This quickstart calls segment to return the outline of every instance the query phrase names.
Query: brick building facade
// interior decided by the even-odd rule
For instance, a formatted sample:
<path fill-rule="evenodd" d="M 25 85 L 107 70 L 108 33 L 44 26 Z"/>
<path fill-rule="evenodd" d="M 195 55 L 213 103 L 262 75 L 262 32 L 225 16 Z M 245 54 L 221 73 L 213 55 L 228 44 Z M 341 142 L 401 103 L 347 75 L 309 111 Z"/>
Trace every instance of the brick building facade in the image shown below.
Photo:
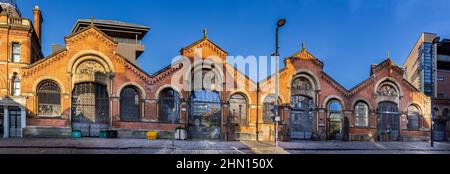
<path fill-rule="evenodd" d="M 323 71 L 324 64 L 304 48 L 284 60 L 285 68 L 280 71 L 280 98 L 274 99 L 274 75 L 260 82 L 254 82 L 235 68 L 233 64 L 227 62 L 227 52 L 211 41 L 205 33 L 203 38 L 180 50 L 181 59 L 152 75 L 147 74 L 133 62 L 138 58 L 132 54 L 122 55 L 120 46 L 124 41 L 107 32 L 108 27 L 126 24 L 119 22 L 93 20 L 83 28 L 75 29 L 70 36 L 65 37 L 66 45 L 44 58 L 40 50 L 41 25 L 42 19 L 39 8 L 35 7 L 35 25 L 26 19 L 6 14 L 0 15 L 0 104 L 2 108 L 3 137 L 70 137 L 73 130 L 81 131 L 83 136 L 99 136 L 100 130 L 117 130 L 119 137 L 145 137 L 145 132 L 151 130 L 159 131 L 161 135 L 179 128 L 187 129 L 191 138 L 230 140 L 274 140 L 275 130 L 271 110 L 276 100 L 281 103 L 278 110 L 281 117 L 279 132 L 282 140 L 367 140 L 372 139 L 386 141 L 413 139 L 427 139 L 430 135 L 431 100 L 404 79 L 404 70 L 393 62 L 389 57 L 380 63 L 370 67 L 371 74 L 369 78 L 352 89 L 344 88 Z M 130 48 L 136 52 L 142 52 L 141 47 L 124 48 L 130 53 Z M 196 83 L 197 76 L 203 81 L 207 78 L 211 83 Z M 196 62 L 198 58 L 203 61 Z M 145 33 L 138 37 L 144 37 Z"/>

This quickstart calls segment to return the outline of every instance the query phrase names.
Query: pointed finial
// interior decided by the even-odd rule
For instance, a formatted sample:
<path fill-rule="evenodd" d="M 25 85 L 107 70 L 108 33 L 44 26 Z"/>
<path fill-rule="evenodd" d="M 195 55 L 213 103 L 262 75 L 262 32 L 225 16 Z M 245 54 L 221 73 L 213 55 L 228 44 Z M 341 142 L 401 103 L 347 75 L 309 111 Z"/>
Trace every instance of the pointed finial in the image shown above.
<path fill-rule="evenodd" d="M 302 42 L 302 51 L 305 51 L 306 50 L 305 45 L 303 40 Z"/>
<path fill-rule="evenodd" d="M 91 16 L 90 25 L 93 26 L 94 26 L 94 18 L 95 17 Z"/>
<path fill-rule="evenodd" d="M 389 50 L 387 53 L 387 59 L 391 59 L 390 52 Z"/>
<path fill-rule="evenodd" d="M 205 38 L 209 37 L 207 35 L 207 28 L 204 28 L 203 33 L 203 37 Z"/>

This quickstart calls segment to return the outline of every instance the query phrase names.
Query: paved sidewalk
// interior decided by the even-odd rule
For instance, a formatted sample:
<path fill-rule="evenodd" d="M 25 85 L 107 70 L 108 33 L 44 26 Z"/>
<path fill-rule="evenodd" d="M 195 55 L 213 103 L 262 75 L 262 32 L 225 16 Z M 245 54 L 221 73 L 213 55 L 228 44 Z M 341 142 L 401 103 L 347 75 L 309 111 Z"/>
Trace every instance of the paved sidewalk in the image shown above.
<path fill-rule="evenodd" d="M 309 141 L 305 141 L 303 142 L 280 142 L 280 147 L 286 150 L 382 150 L 380 151 L 387 150 L 402 150 L 407 151 L 411 150 L 430 151 L 450 151 L 450 142 L 435 142 L 435 146 L 431 148 L 430 142 L 377 142 L 373 141 L 361 142 L 356 142 L 334 141 L 319 142 Z"/>
<path fill-rule="evenodd" d="M 239 142 L 197 141 L 175 141 L 172 147 L 172 140 L 157 140 L 151 141 L 143 139 L 105 139 L 93 138 L 71 139 L 34 139 L 25 138 L 21 139 L 0 139 L 0 153 L 27 152 L 41 151 L 43 153 L 75 153 L 79 152 L 86 153 L 151 153 L 174 154 L 192 154 L 202 153 L 211 154 L 234 153 L 239 154 L 251 152 L 249 147 Z"/>
<path fill-rule="evenodd" d="M 143 139 L 103 139 L 93 138 L 71 139 L 34 139 L 25 138 L 21 139 L 0 139 L 0 154 L 4 153 L 9 154 L 22 153 L 45 154 L 108 154 L 436 154 L 450 154 L 450 142 L 436 142 L 435 147 L 431 148 L 429 142 L 359 142 L 325 141 L 317 142 L 311 141 L 285 142 L 280 142 L 278 148 L 274 147 L 274 142 L 260 142 L 252 141 L 234 142 L 212 141 L 199 141 L 195 140 L 191 141 L 176 141 L 172 147 L 172 140 L 159 140 L 151 141 Z"/>

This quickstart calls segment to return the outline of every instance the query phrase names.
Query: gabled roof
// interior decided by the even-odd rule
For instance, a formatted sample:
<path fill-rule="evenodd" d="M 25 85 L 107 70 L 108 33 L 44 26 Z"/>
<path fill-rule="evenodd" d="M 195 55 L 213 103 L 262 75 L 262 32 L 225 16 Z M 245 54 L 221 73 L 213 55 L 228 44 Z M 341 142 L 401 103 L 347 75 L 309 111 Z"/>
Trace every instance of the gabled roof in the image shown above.
<path fill-rule="evenodd" d="M 307 60 L 311 60 L 315 63 L 323 67 L 323 62 L 321 61 L 304 48 L 301 49 L 301 50 L 286 58 L 289 59 L 298 58 Z"/>
<path fill-rule="evenodd" d="M 103 32 L 99 29 L 94 26 L 95 25 L 90 25 L 89 27 L 85 28 L 74 33 L 70 33 L 72 34 L 68 36 L 65 36 L 65 39 L 69 39 L 79 34 L 89 30 L 92 29 L 96 30 L 98 32 L 104 36 L 106 38 L 112 42 L 116 44 L 118 44 L 118 42 L 114 40 L 114 39 Z"/>
<path fill-rule="evenodd" d="M 204 42 L 208 42 L 212 44 L 213 45 L 221 51 L 226 54 L 229 54 L 226 51 L 210 40 L 209 40 L 207 36 L 205 36 L 201 39 L 196 41 L 181 49 L 180 52 L 182 52 L 189 49 L 193 48 L 198 45 Z"/>
<path fill-rule="evenodd" d="M 372 65 L 371 70 L 370 76 L 371 75 L 372 75 L 376 73 L 378 71 L 384 66 L 388 65 L 392 65 L 395 69 L 396 70 L 403 73 L 404 69 L 396 64 L 388 57 L 388 58 L 383 61 L 382 62 L 378 64 Z"/>

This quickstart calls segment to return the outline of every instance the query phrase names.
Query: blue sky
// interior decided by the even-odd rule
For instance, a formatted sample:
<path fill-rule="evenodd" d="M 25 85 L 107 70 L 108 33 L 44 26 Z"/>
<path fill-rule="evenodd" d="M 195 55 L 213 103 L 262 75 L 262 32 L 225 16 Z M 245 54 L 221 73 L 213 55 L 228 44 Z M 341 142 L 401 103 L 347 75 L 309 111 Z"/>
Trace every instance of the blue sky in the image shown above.
<path fill-rule="evenodd" d="M 68 36 L 77 19 L 94 17 L 100 19 L 120 20 L 149 26 L 151 30 L 143 41 L 146 47 L 146 51 L 140 58 L 139 63 L 144 70 L 151 74 L 170 64 L 173 57 L 177 56 L 181 48 L 201 38 L 203 28 L 208 28 L 208 35 L 211 40 L 227 51 L 231 55 L 255 56 L 270 55 L 274 49 L 274 27 L 276 20 L 282 17 L 288 19 L 280 34 L 281 57 L 289 56 L 301 49 L 301 42 L 304 41 L 307 49 L 325 63 L 325 71 L 345 87 L 350 88 L 369 77 L 370 65 L 378 63 L 386 58 L 387 51 L 391 52 L 392 59 L 398 64 L 402 64 L 421 32 L 428 32 L 437 33 L 442 37 L 450 38 L 450 1 L 446 0 L 63 0 L 17 0 L 24 17 L 32 18 L 32 9 L 37 1 L 43 13 L 44 18 L 43 31 L 43 49 L 45 55 L 50 54 L 51 44 L 64 44 L 64 36 Z"/>

